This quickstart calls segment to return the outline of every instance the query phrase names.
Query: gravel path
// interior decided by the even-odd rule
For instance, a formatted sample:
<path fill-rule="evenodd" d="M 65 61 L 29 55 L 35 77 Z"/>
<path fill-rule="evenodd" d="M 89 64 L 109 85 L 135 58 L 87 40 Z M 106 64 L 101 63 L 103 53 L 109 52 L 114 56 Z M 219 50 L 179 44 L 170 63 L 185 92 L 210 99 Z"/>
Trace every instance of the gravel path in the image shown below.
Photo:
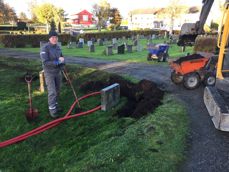
<path fill-rule="evenodd" d="M 180 171 L 189 172 L 225 172 L 229 171 L 229 132 L 224 132 L 216 130 L 205 107 L 203 100 L 203 86 L 195 90 L 185 90 L 183 87 L 174 85 L 170 79 L 170 70 L 168 66 L 164 65 L 154 65 L 154 66 L 146 64 L 109 61 L 91 59 L 87 58 L 73 57 L 66 57 L 66 63 L 72 63 L 82 65 L 82 66 L 95 68 L 109 72 L 119 74 L 123 74 L 128 75 L 134 77 L 138 79 L 147 79 L 156 82 L 159 86 L 161 88 L 173 94 L 181 100 L 187 108 L 188 113 L 189 117 L 191 130 L 188 139 L 187 158 L 186 160 L 180 169 Z M 39 60 L 39 54 L 13 50 L 9 49 L 0 49 L 0 56 L 19 58 L 35 59 Z"/>

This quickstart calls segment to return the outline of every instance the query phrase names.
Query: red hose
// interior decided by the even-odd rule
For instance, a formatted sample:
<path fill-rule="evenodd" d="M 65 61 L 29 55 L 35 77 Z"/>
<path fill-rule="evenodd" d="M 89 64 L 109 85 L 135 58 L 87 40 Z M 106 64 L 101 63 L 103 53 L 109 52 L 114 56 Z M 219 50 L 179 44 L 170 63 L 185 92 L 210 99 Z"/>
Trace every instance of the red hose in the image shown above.
<path fill-rule="evenodd" d="M 69 116 L 77 103 L 78 103 L 78 101 L 82 100 L 91 96 L 97 95 L 101 93 L 99 92 L 93 92 L 95 93 L 91 93 L 84 96 L 75 101 L 71 106 L 69 110 L 65 115 L 64 117 L 60 118 L 57 119 L 47 123 L 41 126 L 23 134 L 5 141 L 1 142 L 0 143 L 0 148 L 2 148 L 18 142 L 20 142 L 30 137 L 38 134 L 45 131 L 58 125 L 62 122 L 66 120 L 80 116 L 86 115 L 94 112 L 100 109 L 101 109 L 101 105 L 94 108 L 90 110 L 76 114 Z"/>

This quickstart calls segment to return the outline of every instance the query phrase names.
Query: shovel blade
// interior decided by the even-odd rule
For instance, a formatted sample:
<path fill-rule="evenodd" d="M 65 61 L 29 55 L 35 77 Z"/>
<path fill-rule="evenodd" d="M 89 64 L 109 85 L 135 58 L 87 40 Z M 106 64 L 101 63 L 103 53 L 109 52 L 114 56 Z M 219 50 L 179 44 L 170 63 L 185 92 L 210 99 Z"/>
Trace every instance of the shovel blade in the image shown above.
<path fill-rule="evenodd" d="M 26 117 L 27 121 L 33 121 L 37 118 L 39 114 L 37 109 L 33 108 L 29 109 L 26 111 Z"/>

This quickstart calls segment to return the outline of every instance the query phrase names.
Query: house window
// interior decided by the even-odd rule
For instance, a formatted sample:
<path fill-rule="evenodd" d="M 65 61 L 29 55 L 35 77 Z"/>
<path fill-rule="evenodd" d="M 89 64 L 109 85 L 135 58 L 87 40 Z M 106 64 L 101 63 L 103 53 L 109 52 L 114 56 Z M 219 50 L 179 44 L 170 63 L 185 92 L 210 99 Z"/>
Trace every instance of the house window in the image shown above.
<path fill-rule="evenodd" d="M 83 21 L 88 21 L 88 15 L 83 15 Z"/>

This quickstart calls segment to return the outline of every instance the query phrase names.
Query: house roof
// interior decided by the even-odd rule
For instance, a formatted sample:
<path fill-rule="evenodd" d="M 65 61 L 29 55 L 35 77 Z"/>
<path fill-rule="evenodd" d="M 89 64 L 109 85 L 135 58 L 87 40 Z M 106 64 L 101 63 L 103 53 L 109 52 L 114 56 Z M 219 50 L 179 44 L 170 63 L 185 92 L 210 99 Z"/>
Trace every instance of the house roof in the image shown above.
<path fill-rule="evenodd" d="M 129 12 L 129 14 L 133 14 L 131 15 L 136 14 L 156 14 L 156 12 L 160 9 L 158 8 L 148 8 L 146 9 L 136 9 Z"/>
<path fill-rule="evenodd" d="M 73 14 L 70 16 L 79 15 L 82 13 L 90 15 L 94 15 L 93 14 L 84 9 L 84 10 L 81 11 L 75 14 Z"/>
<path fill-rule="evenodd" d="M 136 9 L 129 12 L 129 14 L 135 15 L 136 14 L 157 14 L 158 12 L 162 12 L 167 8 L 149 8 L 145 9 Z M 187 10 L 187 13 L 190 14 L 200 12 L 200 7 L 196 6 L 191 6 L 193 7 L 189 7 Z"/>
<path fill-rule="evenodd" d="M 188 11 L 189 14 L 194 13 L 200 12 L 200 7 L 194 6 L 193 6 L 189 8 Z"/>

